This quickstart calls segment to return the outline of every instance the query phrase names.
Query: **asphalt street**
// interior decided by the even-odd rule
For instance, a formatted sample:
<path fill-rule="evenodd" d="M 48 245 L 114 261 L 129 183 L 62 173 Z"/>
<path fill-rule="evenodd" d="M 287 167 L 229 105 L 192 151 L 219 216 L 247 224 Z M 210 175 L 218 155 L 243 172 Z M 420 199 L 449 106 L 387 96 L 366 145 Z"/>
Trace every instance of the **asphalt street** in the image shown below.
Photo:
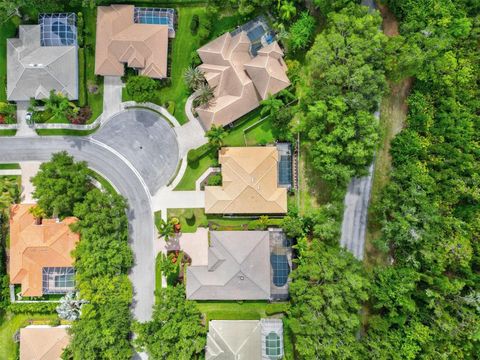
<path fill-rule="evenodd" d="M 111 117 L 102 129 L 91 136 L 96 140 L 107 145 L 125 156 L 139 173 L 147 185 L 152 195 L 161 187 L 169 182 L 171 177 L 175 172 L 179 159 L 179 149 L 175 132 L 168 122 L 159 120 L 159 115 L 152 111 L 144 109 L 133 109 L 120 112 Z"/>
<path fill-rule="evenodd" d="M 132 282 L 134 290 L 132 309 L 135 319 L 142 322 L 151 319 L 154 302 L 155 268 L 154 243 L 155 239 L 153 214 L 151 207 L 151 197 L 149 189 L 164 185 L 173 174 L 177 165 L 172 163 L 178 160 L 178 145 L 169 141 L 169 146 L 156 147 L 155 153 L 150 154 L 146 152 L 153 149 L 147 145 L 144 154 L 138 155 L 131 149 L 132 143 L 128 141 L 123 141 L 123 147 L 117 144 L 116 150 L 100 141 L 110 134 L 117 138 L 121 137 L 128 138 L 142 134 L 136 141 L 149 143 L 157 141 L 161 144 L 166 135 L 165 128 L 146 122 L 131 122 L 131 127 L 122 124 L 123 134 L 117 131 L 112 131 L 110 123 L 116 129 L 116 124 L 110 121 L 95 134 L 96 140 L 89 137 L 0 137 L 0 163 L 28 161 L 48 161 L 53 153 L 65 150 L 76 159 L 86 161 L 88 166 L 109 180 L 122 195 L 126 198 L 128 203 L 129 233 L 129 241 L 133 251 L 135 261 L 129 276 Z M 154 167 L 161 166 L 164 162 L 156 162 L 151 159 L 156 156 L 162 158 L 169 158 L 173 159 L 166 171 L 161 170 L 162 175 L 150 177 L 150 187 L 139 172 L 145 172 L 149 165 L 152 172 Z M 147 127 L 151 128 L 147 131 L 137 129 L 133 132 L 132 127 Z M 139 166 L 141 170 L 136 169 L 132 164 Z M 166 121 L 156 121 L 162 124 Z"/>

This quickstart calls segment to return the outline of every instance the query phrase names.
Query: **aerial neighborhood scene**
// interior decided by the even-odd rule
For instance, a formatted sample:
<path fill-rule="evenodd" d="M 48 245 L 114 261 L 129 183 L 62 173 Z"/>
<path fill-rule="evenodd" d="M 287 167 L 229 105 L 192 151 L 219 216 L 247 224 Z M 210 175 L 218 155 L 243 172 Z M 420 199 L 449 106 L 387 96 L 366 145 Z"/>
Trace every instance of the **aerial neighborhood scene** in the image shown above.
<path fill-rule="evenodd" d="M 0 360 L 166 360 L 463 359 L 480 359 L 480 1 L 470 0 L 29 0 L 0 0 Z"/>

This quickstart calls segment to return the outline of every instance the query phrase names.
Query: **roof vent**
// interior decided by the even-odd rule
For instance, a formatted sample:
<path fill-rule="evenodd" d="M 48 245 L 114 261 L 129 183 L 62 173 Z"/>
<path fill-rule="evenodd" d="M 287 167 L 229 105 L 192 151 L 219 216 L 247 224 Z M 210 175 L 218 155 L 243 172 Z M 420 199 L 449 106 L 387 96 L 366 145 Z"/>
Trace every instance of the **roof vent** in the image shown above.
<path fill-rule="evenodd" d="M 242 274 L 239 278 L 241 279 L 239 280 L 244 280 L 245 279 L 243 275 Z"/>

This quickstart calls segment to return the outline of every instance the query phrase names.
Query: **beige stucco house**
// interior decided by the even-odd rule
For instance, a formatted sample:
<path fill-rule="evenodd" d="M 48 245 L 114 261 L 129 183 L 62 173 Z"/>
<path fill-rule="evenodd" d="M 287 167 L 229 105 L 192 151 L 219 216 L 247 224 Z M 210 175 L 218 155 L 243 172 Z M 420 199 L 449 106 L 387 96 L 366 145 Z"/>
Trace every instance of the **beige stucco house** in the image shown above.
<path fill-rule="evenodd" d="M 205 213 L 210 214 L 283 214 L 287 212 L 287 189 L 279 186 L 278 179 L 279 152 L 275 146 L 265 147 L 224 147 L 219 152 L 219 160 L 223 182 L 221 186 L 205 186 Z"/>
<path fill-rule="evenodd" d="M 276 41 L 260 49 L 254 57 L 251 53 L 251 42 L 245 31 L 241 32 L 233 36 L 228 32 L 197 50 L 203 63 L 199 67 L 203 72 L 208 83 L 214 90 L 215 98 L 209 106 L 200 106 L 195 109 L 205 129 L 210 129 L 212 125 L 223 126 L 231 123 L 260 105 L 260 101 L 288 87 L 290 83 L 286 73 L 287 67 L 283 59 L 283 52 Z"/>

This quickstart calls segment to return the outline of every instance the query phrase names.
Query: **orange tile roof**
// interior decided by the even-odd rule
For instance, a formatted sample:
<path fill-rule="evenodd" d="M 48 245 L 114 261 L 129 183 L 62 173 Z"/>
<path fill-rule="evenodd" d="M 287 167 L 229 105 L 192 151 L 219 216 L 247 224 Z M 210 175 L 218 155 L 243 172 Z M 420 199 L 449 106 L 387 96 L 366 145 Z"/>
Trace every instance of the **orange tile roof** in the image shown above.
<path fill-rule="evenodd" d="M 230 147 L 222 148 L 219 153 L 219 160 L 222 172 L 222 186 L 205 186 L 205 213 L 210 214 L 282 214 L 287 212 L 287 190 L 278 186 L 278 164 L 279 156 L 276 146 L 268 147 Z"/>
<path fill-rule="evenodd" d="M 20 360 L 59 360 L 66 346 L 67 347 L 70 341 L 70 336 L 68 335 L 66 327 L 57 327 L 35 326 L 20 329 Z"/>
<path fill-rule="evenodd" d="M 138 68 L 141 75 L 159 79 L 167 77 L 168 37 L 169 39 L 168 25 L 152 24 L 140 24 L 134 22 L 134 5 L 112 5 L 110 6 L 98 6 L 97 11 L 97 20 L 95 66 L 95 74 L 106 76 L 123 76 L 125 63 L 128 67 Z"/>
<path fill-rule="evenodd" d="M 73 260 L 70 254 L 79 240 L 79 235 L 70 230 L 69 225 L 77 220 L 72 217 L 66 218 L 61 223 L 53 219 L 44 219 L 41 225 L 36 225 L 34 217 L 30 214 L 29 209 L 36 205 L 30 204 L 18 204 L 11 207 L 10 222 L 10 242 L 9 265 L 10 284 L 22 284 L 22 296 L 42 296 L 42 271 L 43 267 L 69 267 L 73 265 Z"/>

